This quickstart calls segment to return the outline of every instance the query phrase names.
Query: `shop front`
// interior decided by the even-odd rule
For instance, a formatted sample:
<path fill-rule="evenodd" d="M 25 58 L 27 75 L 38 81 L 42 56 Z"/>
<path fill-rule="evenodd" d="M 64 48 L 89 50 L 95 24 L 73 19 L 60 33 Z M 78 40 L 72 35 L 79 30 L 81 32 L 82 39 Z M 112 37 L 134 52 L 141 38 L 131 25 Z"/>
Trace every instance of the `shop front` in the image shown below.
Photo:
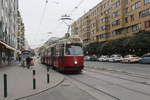
<path fill-rule="evenodd" d="M 11 47 L 5 43 L 1 41 L 0 42 L 0 68 L 2 66 L 11 64 L 15 59 L 14 56 L 14 52 L 16 52 L 16 49 Z"/>

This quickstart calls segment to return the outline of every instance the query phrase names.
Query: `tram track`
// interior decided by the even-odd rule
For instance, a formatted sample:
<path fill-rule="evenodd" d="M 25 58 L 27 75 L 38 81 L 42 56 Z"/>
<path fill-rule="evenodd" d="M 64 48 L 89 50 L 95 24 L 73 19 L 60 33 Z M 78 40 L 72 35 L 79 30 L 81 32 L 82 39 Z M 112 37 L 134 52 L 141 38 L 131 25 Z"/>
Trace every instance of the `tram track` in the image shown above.
<path fill-rule="evenodd" d="M 88 83 L 82 81 L 78 79 L 71 76 L 66 76 L 70 79 L 76 80 L 75 81 L 83 84 L 89 87 L 90 88 L 94 89 L 95 90 L 108 96 L 112 98 L 113 99 L 117 100 L 121 100 L 121 99 L 117 97 L 112 95 L 112 94 L 106 92 L 100 89 L 88 84 Z"/>
<path fill-rule="evenodd" d="M 81 87 L 84 86 L 88 87 L 92 89 L 96 92 L 96 93 L 100 95 L 101 94 L 103 94 L 110 98 L 113 98 L 109 100 L 126 100 L 125 98 L 127 97 L 124 97 L 124 99 L 119 95 L 117 95 L 117 91 L 119 94 L 118 88 L 120 91 L 120 89 L 124 91 L 120 93 L 122 94 L 121 95 L 129 96 L 130 94 L 132 95 L 136 95 L 140 98 L 145 97 L 143 98 L 148 98 L 150 97 L 150 93 L 146 91 L 146 92 L 143 91 L 139 89 L 136 89 L 134 86 L 133 89 L 131 85 L 131 87 L 127 85 L 128 86 L 120 84 L 119 84 L 112 82 L 109 80 L 102 79 L 86 73 L 85 74 L 83 69 L 83 74 L 77 75 L 67 75 L 61 74 L 63 75 L 79 88 L 84 91 L 86 92 L 90 95 L 94 97 L 96 96 L 91 95 L 92 94 L 86 91 L 90 90 L 91 89 L 85 90 L 87 89 L 82 89 L 85 87 Z M 145 85 L 145 84 L 141 83 L 142 82 L 133 81 L 129 79 L 129 80 L 122 78 L 118 78 L 117 76 L 117 79 L 121 79 L 127 81 L 134 82 L 132 83 L 137 83 L 143 85 Z M 103 84 L 108 84 L 108 88 L 107 85 L 103 87 Z M 96 70 L 96 72 L 94 71 L 89 71 L 92 72 L 98 73 Z M 114 76 L 112 74 L 111 76 L 108 77 L 110 77 Z M 147 83 L 146 86 L 149 86 L 150 86 L 149 84 L 147 85 Z M 97 100 L 102 100 L 98 98 Z M 150 100 L 148 99 L 143 99 L 146 100 Z M 94 82 L 94 84 L 92 83 L 90 82 Z M 82 85 L 80 86 L 80 84 L 84 84 Z M 111 91 L 108 90 L 111 89 Z M 102 86 L 101 84 L 102 81 Z M 108 99 L 103 99 L 106 100 Z M 133 99 L 128 99 L 131 100 Z M 137 99 L 140 100 L 142 99 Z M 116 77 L 112 77 L 114 78 Z"/>
<path fill-rule="evenodd" d="M 100 72 L 88 70 L 84 70 L 86 71 L 95 73 L 103 75 L 108 76 L 115 78 L 124 80 L 136 83 L 144 85 L 150 86 L 150 83 L 145 82 L 141 81 L 132 80 L 130 79 L 124 78 L 117 76 L 106 74 L 99 71 Z M 132 77 L 134 76 L 126 75 L 128 76 Z M 138 78 L 142 78 L 140 77 L 135 77 Z M 127 74 L 123 74 L 125 75 Z M 115 74 L 116 74 L 116 73 L 115 72 Z M 145 78 L 144 77 L 144 79 L 145 79 Z"/>
<path fill-rule="evenodd" d="M 150 96 L 150 94 L 148 93 L 143 92 L 138 90 L 132 89 L 122 85 L 118 84 L 116 84 L 107 80 L 102 79 L 97 77 L 91 76 L 85 73 L 84 73 L 87 77 L 88 75 L 88 79 L 89 77 L 93 79 L 93 78 L 99 80 L 103 81 L 110 84 L 114 84 L 119 87 L 132 91 L 138 93 L 148 96 Z M 140 84 L 145 85 L 145 84 L 140 83 Z M 135 83 L 135 81 L 130 81 L 133 82 Z M 108 75 L 106 76 L 110 76 L 112 75 Z M 113 78 L 115 78 L 114 76 Z M 127 81 L 129 81 L 128 79 Z M 150 86 L 149 84 L 148 86 Z M 103 73 L 103 75 L 104 75 L 104 74 Z M 120 79 L 120 78 L 119 77 L 119 79 Z M 137 83 L 137 82 L 136 81 L 136 83 Z"/>
<path fill-rule="evenodd" d="M 105 72 L 109 72 L 109 73 L 115 73 L 115 74 L 117 73 L 117 74 L 123 74 L 123 75 L 131 76 L 131 77 L 142 78 L 144 79 L 150 80 L 150 78 L 149 77 L 145 77 L 145 75 L 137 74 L 137 73 L 134 73 L 134 74 L 129 72 L 125 72 L 125 71 L 118 71 L 118 70 L 113 70 L 113 69 L 98 68 L 99 71 L 105 71 Z M 87 68 L 83 70 L 87 70 L 88 72 L 89 70 L 86 69 L 93 69 L 93 68 Z M 96 71 L 93 71 L 96 72 Z M 95 69 L 94 69 L 95 70 Z M 91 71 L 91 70 L 90 70 Z"/>

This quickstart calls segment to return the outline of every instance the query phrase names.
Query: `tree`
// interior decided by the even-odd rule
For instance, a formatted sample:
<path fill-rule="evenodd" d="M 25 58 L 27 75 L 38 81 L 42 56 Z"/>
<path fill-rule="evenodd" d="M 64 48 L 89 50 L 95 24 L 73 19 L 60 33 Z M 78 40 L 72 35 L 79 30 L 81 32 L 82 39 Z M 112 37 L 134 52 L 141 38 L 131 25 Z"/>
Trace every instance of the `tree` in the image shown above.
<path fill-rule="evenodd" d="M 120 39 L 113 40 L 104 42 L 99 42 L 101 43 L 98 42 L 92 43 L 85 47 L 85 50 L 89 52 L 89 54 L 106 55 L 111 55 L 116 53 L 124 55 L 131 54 L 135 54 L 140 56 L 146 53 L 150 52 L 150 32 L 148 31 L 141 31 L 139 32 L 134 34 L 133 36 L 127 37 Z"/>

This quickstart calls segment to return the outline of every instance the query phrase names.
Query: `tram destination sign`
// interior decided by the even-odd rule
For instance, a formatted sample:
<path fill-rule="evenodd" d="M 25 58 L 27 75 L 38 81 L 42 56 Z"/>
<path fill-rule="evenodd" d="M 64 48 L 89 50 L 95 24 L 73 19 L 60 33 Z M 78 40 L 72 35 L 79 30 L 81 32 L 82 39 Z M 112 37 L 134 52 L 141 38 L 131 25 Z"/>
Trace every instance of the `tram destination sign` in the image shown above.
<path fill-rule="evenodd" d="M 69 41 L 74 42 L 80 42 L 81 41 L 80 38 L 69 38 Z"/>

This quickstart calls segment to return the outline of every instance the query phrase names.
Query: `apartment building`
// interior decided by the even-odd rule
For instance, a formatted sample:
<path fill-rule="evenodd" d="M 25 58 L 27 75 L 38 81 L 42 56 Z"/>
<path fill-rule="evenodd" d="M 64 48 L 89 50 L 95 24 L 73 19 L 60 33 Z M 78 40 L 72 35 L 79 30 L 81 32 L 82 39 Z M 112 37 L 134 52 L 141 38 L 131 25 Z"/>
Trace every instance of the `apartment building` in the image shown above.
<path fill-rule="evenodd" d="M 16 40 L 17 24 L 17 18 L 18 4 L 18 0 L 0 0 L 0 66 L 2 66 L 2 64 L 8 64 L 13 60 L 15 56 L 16 46 L 17 41 Z"/>
<path fill-rule="evenodd" d="M 146 30 L 150 31 L 150 0 L 103 0 L 93 8 L 88 11 L 87 13 L 82 16 L 76 21 L 71 25 L 72 29 L 72 34 L 78 34 L 83 40 L 85 45 L 94 42 L 100 42 L 107 41 L 124 37 L 131 36 L 141 30 Z"/>
<path fill-rule="evenodd" d="M 18 27 L 17 34 L 17 50 L 20 50 L 21 51 L 25 49 L 25 29 L 23 21 L 19 11 L 18 10 L 17 23 Z"/>

